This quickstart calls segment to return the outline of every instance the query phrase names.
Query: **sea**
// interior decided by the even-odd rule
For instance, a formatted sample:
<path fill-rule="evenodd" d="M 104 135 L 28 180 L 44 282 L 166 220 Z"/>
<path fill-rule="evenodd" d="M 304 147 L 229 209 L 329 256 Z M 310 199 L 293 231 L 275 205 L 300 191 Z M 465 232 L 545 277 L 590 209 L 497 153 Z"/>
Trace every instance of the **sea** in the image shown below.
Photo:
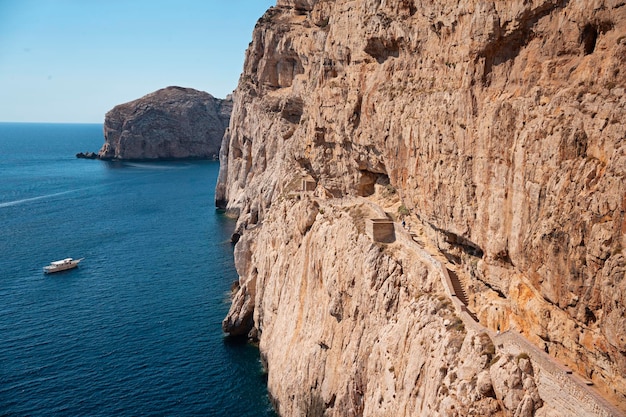
<path fill-rule="evenodd" d="M 0 123 L 0 416 L 275 416 L 267 396 L 266 379 L 256 347 L 224 336 L 220 325 L 228 310 L 230 288 L 237 276 L 233 264 L 233 249 L 229 240 L 234 221 L 214 208 L 214 190 L 219 168 L 219 162 L 108 162 L 75 158 L 77 152 L 97 151 L 103 143 L 102 124 L 32 124 Z M 84 258 L 77 269 L 44 276 L 42 268 L 50 262 L 68 257 Z"/>

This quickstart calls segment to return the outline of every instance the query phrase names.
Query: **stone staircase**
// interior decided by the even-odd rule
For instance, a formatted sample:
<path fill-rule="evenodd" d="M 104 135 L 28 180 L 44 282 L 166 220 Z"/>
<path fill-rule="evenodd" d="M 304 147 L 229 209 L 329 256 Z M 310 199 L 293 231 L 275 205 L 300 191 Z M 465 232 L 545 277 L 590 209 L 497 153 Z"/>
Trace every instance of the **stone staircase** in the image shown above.
<path fill-rule="evenodd" d="M 450 281 L 453 290 L 455 295 L 463 305 L 463 310 L 477 323 L 479 323 L 477 316 L 471 311 L 468 308 L 469 299 L 466 292 L 465 287 L 462 283 L 457 273 L 453 270 L 446 268 Z"/>
<path fill-rule="evenodd" d="M 455 294 L 460 301 L 466 306 L 468 305 L 469 301 L 466 291 L 462 285 L 456 272 L 448 268 L 448 274 L 454 290 Z"/>
<path fill-rule="evenodd" d="M 417 244 L 422 248 L 424 248 L 425 245 L 424 244 L 419 238 L 419 236 L 415 233 L 411 232 L 410 234 L 413 241 Z"/>

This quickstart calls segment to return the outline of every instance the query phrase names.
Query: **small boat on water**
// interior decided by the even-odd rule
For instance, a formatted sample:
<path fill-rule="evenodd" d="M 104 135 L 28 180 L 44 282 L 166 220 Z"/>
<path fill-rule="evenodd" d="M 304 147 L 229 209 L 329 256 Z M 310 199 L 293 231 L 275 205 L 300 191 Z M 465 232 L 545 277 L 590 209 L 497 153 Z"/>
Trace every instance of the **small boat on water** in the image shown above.
<path fill-rule="evenodd" d="M 52 273 L 59 272 L 75 268 L 78 266 L 79 262 L 83 260 L 84 258 L 79 259 L 75 260 L 72 258 L 67 258 L 65 259 L 51 262 L 50 265 L 43 267 L 44 273 L 48 274 Z"/>

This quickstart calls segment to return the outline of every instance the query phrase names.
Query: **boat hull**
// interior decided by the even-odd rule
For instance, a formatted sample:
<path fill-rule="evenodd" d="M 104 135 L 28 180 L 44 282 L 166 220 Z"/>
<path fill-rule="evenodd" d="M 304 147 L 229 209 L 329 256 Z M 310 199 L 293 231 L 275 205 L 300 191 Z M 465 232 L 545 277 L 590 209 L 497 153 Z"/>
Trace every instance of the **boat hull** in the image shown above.
<path fill-rule="evenodd" d="M 50 274 L 65 271 L 76 268 L 82 259 L 75 260 L 71 259 L 67 259 L 63 261 L 58 261 L 54 262 L 47 266 L 42 269 L 45 274 Z"/>

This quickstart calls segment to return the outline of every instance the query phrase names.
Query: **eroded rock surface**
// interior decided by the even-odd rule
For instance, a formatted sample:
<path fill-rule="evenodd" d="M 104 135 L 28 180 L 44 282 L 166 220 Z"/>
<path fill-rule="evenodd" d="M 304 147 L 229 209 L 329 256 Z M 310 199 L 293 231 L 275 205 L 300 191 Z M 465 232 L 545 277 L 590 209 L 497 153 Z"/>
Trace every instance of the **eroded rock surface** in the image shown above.
<path fill-rule="evenodd" d="M 216 205 L 239 214 L 236 259 L 241 286 L 225 324 L 226 331 L 257 334 L 269 372 L 268 387 L 282 415 L 559 415 L 568 393 L 537 391 L 539 380 L 521 352 L 477 348 L 480 331 L 460 329 L 430 264 L 396 242 L 386 246 L 372 243 L 364 233 L 364 217 L 382 215 L 352 201 L 357 196 L 375 200 L 393 216 L 399 204 L 410 223 L 424 228 L 425 239 L 462 273 L 470 307 L 485 328 L 516 331 L 588 380 L 617 407 L 626 405 L 626 172 L 626 3 L 618 1 L 423 2 L 410 0 L 284 1 L 268 11 L 258 22 L 235 97 L 232 121 L 223 142 Z M 299 195 L 303 178 L 311 178 L 317 186 L 310 196 Z"/>
<path fill-rule="evenodd" d="M 134 160 L 179 159 L 217 159 L 223 135 L 228 125 L 232 108 L 232 99 L 219 100 L 207 93 L 188 88 L 176 87 L 167 87 L 133 101 L 116 106 L 106 114 L 104 126 L 105 143 L 98 153 L 99 159 Z"/>

